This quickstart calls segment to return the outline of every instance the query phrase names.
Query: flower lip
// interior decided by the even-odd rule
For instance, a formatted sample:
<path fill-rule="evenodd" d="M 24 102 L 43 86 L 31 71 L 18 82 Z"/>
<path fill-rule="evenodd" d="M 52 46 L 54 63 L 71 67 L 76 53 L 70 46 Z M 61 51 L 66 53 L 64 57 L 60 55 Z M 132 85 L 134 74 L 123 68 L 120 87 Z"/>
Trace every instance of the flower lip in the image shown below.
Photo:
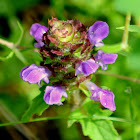
<path fill-rule="evenodd" d="M 47 84 L 49 81 L 48 77 L 52 74 L 51 73 L 47 68 L 41 66 L 35 65 L 37 64 L 32 64 L 32 65 L 24 67 L 21 71 L 20 73 L 20 77 L 25 81 L 31 83 L 38 83 L 39 87 L 40 85 L 41 80 L 45 81 Z"/>
<path fill-rule="evenodd" d="M 95 101 L 100 101 L 102 105 L 106 108 L 107 108 L 112 111 L 115 111 L 116 109 L 115 105 L 114 98 L 115 97 L 112 91 L 106 89 L 102 89 L 95 84 L 90 81 L 86 80 L 88 81 L 85 81 L 85 84 L 88 89 L 91 93 L 92 94 L 90 98 L 91 99 Z"/>
<path fill-rule="evenodd" d="M 38 23 L 33 23 L 35 24 L 32 24 L 30 31 L 30 33 L 35 39 L 38 43 L 35 44 L 35 47 L 38 47 L 36 48 L 44 46 L 44 43 L 42 41 L 43 34 L 47 32 L 49 29 L 46 27 Z"/>
<path fill-rule="evenodd" d="M 101 89 L 100 92 L 101 92 L 100 95 L 100 101 L 102 105 L 106 108 L 110 109 L 111 111 L 115 111 L 116 109 L 116 107 L 114 101 L 114 95 L 112 91 L 104 89 Z"/>
<path fill-rule="evenodd" d="M 75 75 L 79 75 L 77 74 L 82 73 L 85 75 L 88 75 L 94 73 L 95 73 L 99 66 L 96 62 L 95 64 L 95 61 L 92 59 L 88 59 L 88 60 L 80 62 L 76 68 Z"/>
<path fill-rule="evenodd" d="M 109 32 L 109 27 L 107 23 L 102 21 L 96 21 L 93 25 L 89 27 L 88 32 L 88 37 L 90 41 L 90 42 L 92 45 L 93 46 L 100 47 L 98 46 L 103 46 L 104 45 L 102 41 L 102 40 L 108 36 Z"/>
<path fill-rule="evenodd" d="M 66 93 L 65 89 L 59 86 L 47 86 L 45 90 L 44 99 L 44 100 L 46 103 L 47 104 L 51 105 L 55 104 L 60 105 L 63 103 L 60 101 L 62 96 L 67 97 L 67 93 Z"/>
<path fill-rule="evenodd" d="M 106 70 L 108 66 L 108 64 L 111 64 L 115 62 L 118 56 L 118 54 L 114 53 L 105 53 L 101 50 L 99 50 L 95 56 L 95 62 L 99 64 L 103 70 Z"/>

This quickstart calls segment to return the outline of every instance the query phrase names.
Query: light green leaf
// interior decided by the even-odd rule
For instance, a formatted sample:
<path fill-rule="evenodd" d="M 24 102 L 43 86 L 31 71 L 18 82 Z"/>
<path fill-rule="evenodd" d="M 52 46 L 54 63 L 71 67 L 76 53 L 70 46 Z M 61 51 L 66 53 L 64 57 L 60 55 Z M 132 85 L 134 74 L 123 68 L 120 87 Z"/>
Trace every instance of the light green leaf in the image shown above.
<path fill-rule="evenodd" d="M 21 25 L 19 21 L 17 21 L 17 24 L 21 32 L 21 33 L 17 41 L 15 46 L 19 45 L 22 39 L 24 31 L 23 32 L 23 27 Z"/>
<path fill-rule="evenodd" d="M 119 44 L 107 45 L 106 45 L 99 47 L 95 47 L 95 50 L 101 50 L 108 53 L 116 53 L 122 50 L 122 46 L 121 43 L 117 43 Z"/>
<path fill-rule="evenodd" d="M 24 56 L 23 55 L 18 49 L 14 49 L 15 54 L 20 61 L 21 59 L 21 63 L 22 62 L 26 65 L 28 65 L 28 63 Z"/>
<path fill-rule="evenodd" d="M 41 94 L 37 96 L 37 97 L 33 99 L 32 103 L 29 107 L 28 109 L 22 117 L 22 119 L 20 120 L 25 121 L 29 121 L 32 115 L 35 114 L 41 115 L 45 109 L 46 110 L 49 106 L 49 105 L 45 103 L 45 101 L 43 99 L 44 94 L 41 93 Z M 43 86 L 42 89 L 44 88 Z"/>
<path fill-rule="evenodd" d="M 135 32 L 140 33 L 140 26 L 135 25 L 131 25 L 128 27 L 128 31 L 131 32 Z M 125 29 L 124 25 L 123 27 L 117 27 L 116 29 L 124 30 Z"/>
<path fill-rule="evenodd" d="M 92 140 L 117 140 L 118 136 L 117 131 L 115 130 L 113 125 L 111 121 L 107 120 L 100 120 L 96 121 L 98 120 L 88 119 L 83 119 L 78 121 L 81 123 L 82 127 L 83 133 L 85 136 L 89 136 Z"/>

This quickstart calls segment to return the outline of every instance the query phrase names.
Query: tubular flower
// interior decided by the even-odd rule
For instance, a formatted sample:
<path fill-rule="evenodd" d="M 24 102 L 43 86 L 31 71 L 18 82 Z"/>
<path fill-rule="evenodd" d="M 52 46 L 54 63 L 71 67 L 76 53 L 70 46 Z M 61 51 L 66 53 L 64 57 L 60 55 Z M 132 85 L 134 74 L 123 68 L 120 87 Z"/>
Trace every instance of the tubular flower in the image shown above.
<path fill-rule="evenodd" d="M 40 66 L 33 64 L 29 66 L 23 68 L 20 73 L 21 78 L 25 81 L 31 83 L 38 83 L 39 86 L 42 79 L 44 81 L 49 84 L 49 78 L 51 78 L 50 81 L 51 86 L 47 86 L 45 90 L 44 99 L 45 103 L 51 105 L 55 104 L 60 105 L 62 96 L 67 97 L 66 90 L 73 90 L 79 87 L 80 84 L 93 76 L 89 75 L 95 73 L 100 65 L 102 69 L 106 70 L 108 65 L 114 63 L 118 55 L 114 53 L 110 54 L 99 51 L 98 52 L 92 47 L 94 46 L 98 47 L 104 45 L 102 41 L 107 36 L 109 32 L 109 28 L 107 23 L 102 21 L 97 21 L 91 26 L 87 29 L 81 22 L 77 20 L 72 20 L 62 21 L 55 18 L 51 18 L 53 19 L 48 20 L 48 28 L 38 23 L 36 23 L 31 26 L 30 33 L 35 39 L 37 42 L 35 45 L 36 48 L 39 48 L 40 56 L 42 57 L 42 61 L 40 62 Z M 100 88 L 91 82 L 86 82 L 86 87 L 90 90 L 92 94 L 91 99 L 93 100 L 100 101 L 103 106 L 111 110 L 115 110 L 114 95 L 111 91 L 104 89 Z M 50 77 L 48 76 L 53 75 Z"/>
<path fill-rule="evenodd" d="M 46 103 L 47 104 L 51 105 L 55 104 L 60 105 L 63 103 L 60 101 L 62 96 L 67 97 L 67 93 L 66 93 L 65 89 L 59 86 L 47 86 L 45 90 L 44 99 L 44 100 Z"/>
<path fill-rule="evenodd" d="M 103 51 L 99 50 L 95 56 L 95 62 L 99 64 L 103 70 L 106 70 L 108 66 L 108 64 L 111 64 L 115 62 L 118 56 L 118 54 L 114 53 L 104 53 Z"/>
<path fill-rule="evenodd" d="M 33 64 L 32 65 L 24 67 L 21 71 L 20 73 L 20 77 L 25 81 L 31 83 L 37 83 L 40 87 L 40 84 L 41 80 L 46 81 L 44 82 L 49 83 L 49 79 L 47 78 L 51 75 L 51 71 L 44 67 Z"/>
<path fill-rule="evenodd" d="M 92 94 L 90 98 L 93 100 L 98 101 L 100 101 L 102 105 L 106 108 L 107 108 L 112 111 L 115 111 L 116 109 L 114 99 L 114 95 L 112 91 L 106 89 L 102 89 L 100 88 L 95 84 L 89 81 L 84 82 L 86 83 L 86 86 L 88 89 Z"/>
<path fill-rule="evenodd" d="M 93 25 L 89 27 L 88 32 L 88 37 L 90 41 L 90 42 L 92 45 L 93 46 L 100 47 L 98 46 L 102 46 L 105 44 L 101 41 L 108 36 L 109 32 L 109 27 L 107 23 L 102 21 L 96 21 Z"/>
<path fill-rule="evenodd" d="M 79 63 L 76 69 L 75 74 L 76 75 L 80 74 L 78 73 L 83 73 L 84 75 L 88 75 L 94 73 L 95 73 L 99 66 L 96 62 L 95 64 L 95 61 L 92 59 L 88 59 L 90 60 L 83 61 Z"/>
<path fill-rule="evenodd" d="M 36 23 L 32 25 L 30 30 L 30 34 L 34 37 L 37 42 L 34 46 L 37 48 L 44 46 L 44 42 L 42 42 L 42 38 L 44 33 L 46 33 L 49 29 L 46 27 L 38 23 Z"/>

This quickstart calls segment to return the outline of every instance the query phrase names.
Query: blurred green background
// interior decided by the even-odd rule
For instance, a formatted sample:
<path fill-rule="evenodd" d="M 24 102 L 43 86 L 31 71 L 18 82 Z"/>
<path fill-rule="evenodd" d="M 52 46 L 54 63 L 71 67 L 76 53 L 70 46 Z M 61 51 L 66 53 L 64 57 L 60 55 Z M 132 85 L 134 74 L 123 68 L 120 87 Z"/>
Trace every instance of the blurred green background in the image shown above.
<path fill-rule="evenodd" d="M 17 42 L 22 32 L 19 27 L 21 26 L 24 32 L 21 40 L 18 46 L 18 48 L 29 64 L 35 63 L 38 64 L 41 59 L 39 55 L 38 50 L 33 47 L 34 39 L 29 33 L 30 28 L 33 23 L 37 22 L 46 26 L 48 25 L 48 19 L 55 17 L 61 20 L 77 19 L 87 27 L 91 26 L 95 21 L 100 20 L 107 22 L 110 28 L 109 36 L 103 40 L 105 44 L 114 44 L 122 42 L 123 30 L 115 29 L 125 25 L 125 17 L 128 12 L 132 13 L 131 22 L 132 25 L 140 25 L 140 7 L 139 9 L 140 1 L 138 0 L 67 0 L 25 0 L 21 1 L 13 0 L 0 0 L 0 38 L 15 43 Z M 19 72 L 25 65 L 21 59 L 14 55 L 8 59 L 0 60 L 0 111 L 0 120 L 2 124 L 9 121 L 13 122 L 17 120 L 21 120 L 21 117 L 31 102 L 33 98 L 37 96 L 40 92 L 38 87 L 35 83 L 30 85 L 22 80 L 19 76 Z M 127 80 L 120 79 L 116 77 L 105 74 L 99 74 L 101 73 L 95 75 L 97 85 L 109 87 L 115 95 L 116 111 L 111 115 L 114 117 L 123 118 L 127 120 L 132 120 L 136 122 L 140 122 L 140 83 Z M 74 124 L 71 128 L 67 128 L 67 122 L 64 118 L 59 120 L 54 120 L 29 123 L 25 124 L 26 127 L 42 140 L 88 140 L 88 137 L 83 136 L 81 127 L 79 123 Z M 140 79 L 140 32 L 130 32 L 129 35 L 128 43 L 130 47 L 129 52 L 122 51 L 118 52 L 119 56 L 115 63 L 109 66 L 107 72 L 130 77 Z M 140 124 L 134 124 L 127 122 L 113 122 L 115 127 L 119 134 L 120 139 L 129 140 L 136 139 L 140 140 Z M 9 126 L 4 127 L 0 127 L 0 131 L 1 137 L 4 136 L 6 140 L 19 139 L 28 139 L 24 133 L 17 131 L 20 128 Z M 49 117 L 62 115 L 66 115 L 71 106 L 66 104 L 63 106 L 52 106 L 42 114 L 43 117 L 47 116 Z M 0 44 L 0 57 L 5 57 L 12 51 L 5 46 Z M 20 26 L 17 24 L 20 23 Z"/>

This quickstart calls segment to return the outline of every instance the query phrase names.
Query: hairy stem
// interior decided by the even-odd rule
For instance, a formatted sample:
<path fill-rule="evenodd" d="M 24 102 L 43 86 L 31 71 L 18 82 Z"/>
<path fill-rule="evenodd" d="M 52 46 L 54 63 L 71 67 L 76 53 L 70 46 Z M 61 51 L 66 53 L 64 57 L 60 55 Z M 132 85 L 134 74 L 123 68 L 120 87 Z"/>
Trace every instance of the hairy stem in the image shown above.
<path fill-rule="evenodd" d="M 125 48 L 123 49 L 127 48 L 128 44 L 128 37 L 129 33 L 128 28 L 130 24 L 131 19 L 131 15 L 129 12 L 126 16 L 125 23 L 125 27 L 122 39 L 122 48 Z"/>
<path fill-rule="evenodd" d="M 7 40 L 0 39 L 0 44 L 7 46 L 8 48 L 13 49 L 14 47 L 14 43 L 6 41 Z"/>
<path fill-rule="evenodd" d="M 121 79 L 134 82 L 136 83 L 140 83 L 140 79 L 133 78 L 121 75 L 111 73 L 103 71 L 99 71 L 95 73 L 97 74 L 101 74 L 115 77 Z"/>

